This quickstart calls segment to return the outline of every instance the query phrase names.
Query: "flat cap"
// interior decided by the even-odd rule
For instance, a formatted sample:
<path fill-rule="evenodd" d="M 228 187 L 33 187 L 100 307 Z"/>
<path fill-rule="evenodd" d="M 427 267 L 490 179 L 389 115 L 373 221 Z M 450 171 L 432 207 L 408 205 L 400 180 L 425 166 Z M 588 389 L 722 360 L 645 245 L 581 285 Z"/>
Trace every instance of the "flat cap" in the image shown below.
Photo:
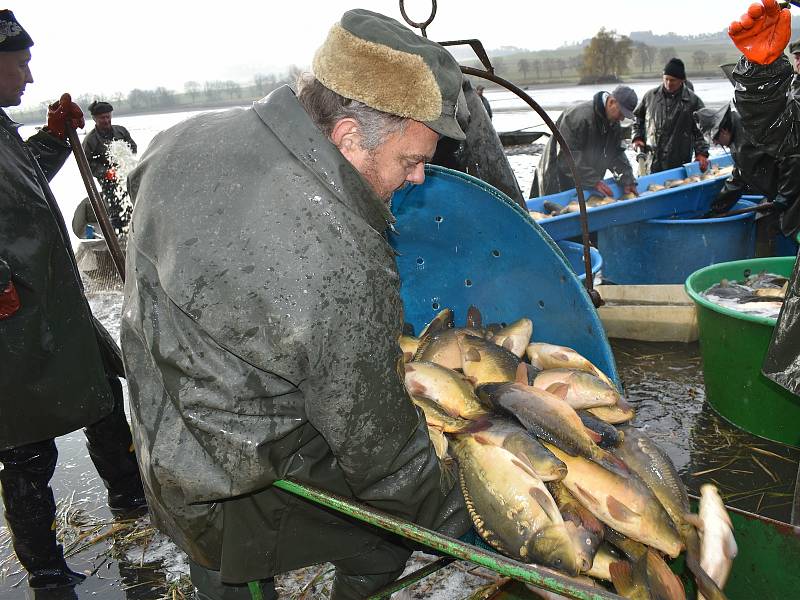
<path fill-rule="evenodd" d="M 461 141 L 466 137 L 455 119 L 462 80 L 462 74 L 458 64 L 444 47 L 418 35 L 397 21 L 381 14 L 361 9 L 346 11 L 339 22 L 332 27 L 325 42 L 316 52 L 312 65 L 314 75 L 323 85 L 344 97 L 361 102 L 377 110 L 422 122 L 437 133 Z"/>
<path fill-rule="evenodd" d="M 22 50 L 29 48 L 34 44 L 32 39 L 17 21 L 12 11 L 4 9 L 0 11 L 0 52 L 12 52 Z"/>
<path fill-rule="evenodd" d="M 101 101 L 95 100 L 87 107 L 91 115 L 96 115 L 108 113 L 113 111 L 113 106 L 109 103 L 105 101 Z"/>

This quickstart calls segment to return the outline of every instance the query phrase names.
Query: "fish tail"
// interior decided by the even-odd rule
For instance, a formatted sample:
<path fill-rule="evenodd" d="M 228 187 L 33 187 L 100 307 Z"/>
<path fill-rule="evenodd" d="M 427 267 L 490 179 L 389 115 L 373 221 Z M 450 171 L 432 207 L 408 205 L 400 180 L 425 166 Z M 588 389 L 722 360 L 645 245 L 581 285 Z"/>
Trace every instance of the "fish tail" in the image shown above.
<path fill-rule="evenodd" d="M 699 593 L 707 600 L 728 600 L 722 591 L 701 566 L 699 560 L 699 545 L 687 544 L 687 549 L 686 564 L 690 571 L 694 574 Z"/>

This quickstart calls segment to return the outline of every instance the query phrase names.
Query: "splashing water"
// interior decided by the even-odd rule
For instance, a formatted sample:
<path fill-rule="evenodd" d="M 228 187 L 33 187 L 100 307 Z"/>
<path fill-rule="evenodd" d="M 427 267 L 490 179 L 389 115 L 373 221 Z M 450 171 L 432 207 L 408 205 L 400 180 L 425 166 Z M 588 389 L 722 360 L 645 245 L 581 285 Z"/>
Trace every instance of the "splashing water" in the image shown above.
<path fill-rule="evenodd" d="M 116 204 L 119 206 L 120 214 L 125 216 L 123 219 L 124 225 L 121 233 L 127 234 L 129 225 L 129 220 L 133 207 L 127 189 L 127 178 L 131 171 L 135 168 L 138 163 L 138 158 L 133 152 L 129 144 L 123 140 L 113 140 L 108 145 L 106 151 L 106 156 L 116 173 L 116 180 L 112 188 Z"/>

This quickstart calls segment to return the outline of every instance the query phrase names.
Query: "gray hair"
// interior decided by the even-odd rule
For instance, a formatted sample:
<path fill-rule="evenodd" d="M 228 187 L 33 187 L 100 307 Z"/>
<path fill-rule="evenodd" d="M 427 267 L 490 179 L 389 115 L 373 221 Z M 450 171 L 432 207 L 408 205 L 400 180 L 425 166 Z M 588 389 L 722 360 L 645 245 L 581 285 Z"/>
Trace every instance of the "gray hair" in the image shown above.
<path fill-rule="evenodd" d="M 343 118 L 352 118 L 359 124 L 361 139 L 360 145 L 364 150 L 372 151 L 385 141 L 386 137 L 395 132 L 403 132 L 408 124 L 409 119 L 374 109 L 361 102 L 344 97 L 326 87 L 310 73 L 303 73 L 297 79 L 297 96 L 299 101 L 317 127 L 329 138 L 336 123 Z"/>

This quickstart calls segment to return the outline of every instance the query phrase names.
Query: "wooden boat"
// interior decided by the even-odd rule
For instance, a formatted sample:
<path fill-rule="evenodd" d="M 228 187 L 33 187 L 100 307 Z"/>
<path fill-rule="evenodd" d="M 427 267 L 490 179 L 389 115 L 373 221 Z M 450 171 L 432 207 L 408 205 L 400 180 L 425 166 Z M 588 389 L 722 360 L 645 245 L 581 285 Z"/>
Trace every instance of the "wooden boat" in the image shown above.
<path fill-rule="evenodd" d="M 549 137 L 549 133 L 544 131 L 516 130 L 514 131 L 498 132 L 499 137 L 501 142 L 504 147 L 519 145 L 525 145 L 533 143 L 543 137 Z"/>
<path fill-rule="evenodd" d="M 603 285 L 596 288 L 607 304 L 598 308 L 598 314 L 609 338 L 659 342 L 692 342 L 698 340 L 698 328 L 695 304 L 686 293 L 683 285 Z"/>

